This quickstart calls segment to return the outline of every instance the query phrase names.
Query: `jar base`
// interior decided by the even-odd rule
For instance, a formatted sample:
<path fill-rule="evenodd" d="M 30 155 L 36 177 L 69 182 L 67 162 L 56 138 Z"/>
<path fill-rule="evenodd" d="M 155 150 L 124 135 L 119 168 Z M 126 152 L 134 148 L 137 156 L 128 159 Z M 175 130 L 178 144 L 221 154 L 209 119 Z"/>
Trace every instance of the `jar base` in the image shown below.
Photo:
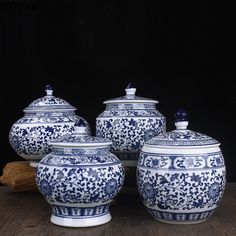
<path fill-rule="evenodd" d="M 153 216 L 154 219 L 160 222 L 171 224 L 179 224 L 183 225 L 192 224 L 196 224 L 201 223 L 207 220 L 213 213 L 215 209 L 210 210 L 206 211 L 196 212 L 182 212 L 177 213 L 171 212 L 166 212 L 148 208 L 149 213 Z"/>
<path fill-rule="evenodd" d="M 207 221 L 207 219 L 196 221 L 170 221 L 158 219 L 154 219 L 156 220 L 163 223 L 172 224 L 184 225 L 197 224 L 202 223 L 206 221 Z"/>
<path fill-rule="evenodd" d="M 52 223 L 60 226 L 69 227 L 89 227 L 101 225 L 106 223 L 110 221 L 111 219 L 111 215 L 109 212 L 106 214 L 101 216 L 86 218 L 75 219 L 73 218 L 66 218 L 60 217 L 53 215 L 52 214 L 50 219 Z"/>

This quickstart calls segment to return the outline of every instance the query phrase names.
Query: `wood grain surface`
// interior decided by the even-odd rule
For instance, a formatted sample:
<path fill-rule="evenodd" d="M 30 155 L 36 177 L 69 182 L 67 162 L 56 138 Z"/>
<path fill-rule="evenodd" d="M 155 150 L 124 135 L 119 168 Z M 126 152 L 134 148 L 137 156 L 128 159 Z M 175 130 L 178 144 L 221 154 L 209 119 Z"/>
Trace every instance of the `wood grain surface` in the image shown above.
<path fill-rule="evenodd" d="M 34 168 L 29 165 L 29 161 L 13 161 L 15 162 L 10 162 L 5 165 L 2 176 L 0 176 L 0 182 L 4 185 L 8 186 L 15 192 L 38 192 L 38 189 L 36 185 L 35 176 L 35 168 Z"/>
<path fill-rule="evenodd" d="M 50 218 L 51 210 L 49 205 L 39 193 L 34 193 L 12 192 L 8 187 L 0 186 L 0 236 L 34 236 L 38 235 L 43 236 L 62 236 L 66 235 L 73 236 L 115 236 L 119 235 L 124 236 L 196 236 L 236 236 L 236 183 L 228 183 L 223 198 L 220 205 L 208 221 L 200 224 L 192 225 L 174 225 L 157 222 L 151 217 L 142 204 L 135 189 L 124 189 L 117 198 L 111 207 L 112 220 L 105 225 L 88 228 L 69 228 L 57 226 L 50 222 Z"/>

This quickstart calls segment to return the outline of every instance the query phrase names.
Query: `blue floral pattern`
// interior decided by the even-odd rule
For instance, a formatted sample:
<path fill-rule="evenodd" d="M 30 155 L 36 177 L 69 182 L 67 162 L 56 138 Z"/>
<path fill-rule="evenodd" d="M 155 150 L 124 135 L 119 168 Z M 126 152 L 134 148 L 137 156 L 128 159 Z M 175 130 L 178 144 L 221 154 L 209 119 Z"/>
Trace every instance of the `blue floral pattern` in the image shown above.
<path fill-rule="evenodd" d="M 139 190 L 143 200 L 144 204 L 150 208 L 157 207 L 161 210 L 195 210 L 203 208 L 215 208 L 218 204 L 220 200 L 224 190 L 224 185 L 225 181 L 224 177 L 225 173 L 221 171 L 202 172 L 198 174 L 192 173 L 185 173 L 164 174 L 164 175 L 156 173 L 155 176 L 152 171 L 139 169 L 137 173 L 137 177 L 139 178 Z"/>
<path fill-rule="evenodd" d="M 178 154 L 174 155 L 157 153 L 155 154 L 141 151 L 137 169 L 137 183 L 139 192 L 143 202 L 150 212 L 156 219 L 168 221 L 199 221 L 207 219 L 218 205 L 222 197 L 224 191 L 226 180 L 226 174 L 223 156 L 221 152 L 209 153 L 205 153 L 196 155 L 190 154 Z M 194 213 L 189 214 L 190 211 Z"/>
<path fill-rule="evenodd" d="M 175 130 L 170 132 L 164 133 L 147 141 L 148 146 L 149 145 L 164 146 L 204 146 L 218 144 L 220 143 L 216 140 L 204 134 L 185 129 L 186 130 Z"/>
<path fill-rule="evenodd" d="M 76 110 L 76 108 L 71 105 L 63 99 L 57 97 L 51 96 L 45 96 L 35 100 L 25 109 L 23 110 L 26 112 L 32 112 L 36 110 L 38 111 L 42 111 L 46 110 L 46 112 L 49 108 L 50 106 L 50 110 L 56 109 L 61 110 Z"/>
<path fill-rule="evenodd" d="M 106 106 L 106 110 L 97 117 L 102 118 L 107 118 L 116 116 L 121 117 L 162 117 L 162 114 L 158 111 L 156 109 L 155 104 L 109 104 Z"/>
<path fill-rule="evenodd" d="M 57 123 L 74 122 L 78 119 L 83 119 L 80 117 L 75 115 L 75 114 L 74 110 L 73 112 L 55 112 L 57 113 L 50 112 L 46 112 L 30 113 L 26 113 L 22 118 L 17 121 L 16 120 L 16 124 L 33 124 L 52 123 Z"/>
<path fill-rule="evenodd" d="M 84 119 L 74 114 L 74 112 L 45 113 L 45 112 L 40 115 L 37 113 L 28 114 L 16 122 L 12 127 L 9 133 L 9 141 L 12 147 L 17 153 L 19 155 L 25 159 L 30 161 L 34 160 L 39 160 L 51 151 L 51 146 L 47 143 L 52 140 L 63 136 L 67 134 L 71 134 L 74 130 L 74 122 L 79 119 Z M 87 127 L 86 132 L 90 135 L 90 129 L 88 124 L 85 120 Z"/>
<path fill-rule="evenodd" d="M 88 204 L 95 203 L 109 203 L 117 195 L 121 188 L 123 184 L 124 178 L 124 172 L 123 168 L 120 163 L 112 165 L 100 165 L 88 167 L 74 167 L 57 167 L 50 165 L 50 166 L 40 163 L 37 169 L 37 175 L 36 177 L 40 192 L 44 195 L 49 202 L 53 204 L 66 203 Z"/>
<path fill-rule="evenodd" d="M 136 88 L 127 88 L 125 96 L 114 99 L 108 100 L 103 103 L 106 104 L 106 108 L 96 119 L 96 136 L 109 139 L 112 141 L 111 150 L 119 156 L 122 161 L 128 161 L 132 165 L 136 165 L 138 154 L 145 142 L 155 136 L 165 132 L 166 128 L 166 119 L 160 112 L 156 110 L 156 105 L 157 101 L 150 99 L 139 97 L 135 95 Z"/>
<path fill-rule="evenodd" d="M 111 196 L 116 189 L 117 189 L 118 185 L 118 183 L 116 179 L 112 179 L 108 181 L 105 187 L 105 191 L 109 196 L 111 193 Z"/>
<path fill-rule="evenodd" d="M 50 147 L 47 143 L 51 140 L 72 132 L 73 132 L 73 123 L 69 124 L 65 124 L 61 125 L 56 124 L 52 125 L 41 125 L 24 127 L 24 128 L 14 124 L 10 132 L 9 139 L 10 143 L 15 151 L 21 156 L 26 159 L 30 160 L 35 159 L 40 159 L 48 153 L 50 152 Z"/>
<path fill-rule="evenodd" d="M 208 196 L 212 199 L 217 199 L 219 195 L 221 190 L 221 185 L 217 182 L 212 183 L 209 187 L 208 194 Z"/>
<path fill-rule="evenodd" d="M 117 195 L 121 189 L 124 181 L 124 170 L 119 159 L 109 151 L 109 146 L 105 147 L 95 147 L 91 148 L 67 147 L 68 146 L 57 147 L 53 146 L 52 152 L 44 157 L 40 162 L 36 171 L 36 182 L 39 190 L 50 204 L 52 205 L 53 215 L 60 217 L 75 219 L 79 219 L 95 217 L 99 217 L 105 214 L 109 214 L 109 206 L 112 201 Z"/>
<path fill-rule="evenodd" d="M 161 133 L 165 132 L 165 118 L 159 117 L 146 117 L 148 118 L 143 117 L 138 118 L 134 117 L 126 118 L 112 117 L 114 118 L 105 119 L 101 118 L 101 119 L 97 118 L 96 125 L 96 132 L 97 136 L 109 139 L 113 142 L 111 148 L 112 151 L 140 151 L 143 145 L 146 140 L 155 136 Z"/>
<path fill-rule="evenodd" d="M 151 184 L 147 182 L 148 183 L 144 183 L 143 188 L 143 197 L 146 199 L 150 198 L 154 198 L 155 196 L 155 192 L 156 192 L 152 184 Z"/>
<path fill-rule="evenodd" d="M 41 188 L 40 189 L 42 194 L 45 195 L 51 195 L 52 193 L 52 189 L 49 183 L 46 179 L 43 179 L 40 183 Z"/>
<path fill-rule="evenodd" d="M 75 149 L 71 149 L 71 151 L 66 151 L 61 148 L 62 149 L 53 149 L 53 154 L 51 153 L 44 157 L 41 161 L 42 164 L 52 165 L 65 166 L 72 166 L 80 164 L 86 165 L 103 164 L 112 164 L 116 163 L 119 164 L 120 160 L 113 154 L 107 151 L 107 149 L 99 149 L 95 150 L 89 149 L 91 150 Z"/>
<path fill-rule="evenodd" d="M 203 169 L 214 168 L 214 167 L 219 168 L 223 168 L 225 165 L 223 156 L 221 152 L 205 153 L 196 155 L 188 154 L 181 155 L 176 154 L 172 155 L 161 153 L 157 154 L 142 152 L 141 150 L 138 162 L 138 166 L 140 167 L 144 167 L 152 169 L 160 168 L 163 169 L 170 170 L 199 169 L 199 170 Z"/>
<path fill-rule="evenodd" d="M 106 109 L 106 111 L 124 110 L 129 110 L 134 111 L 132 110 L 137 110 L 137 112 L 142 112 L 146 110 L 155 110 L 157 112 L 158 116 L 162 116 L 161 115 L 156 109 L 156 105 L 154 104 L 147 104 L 137 103 L 129 104 L 121 103 L 119 104 L 107 104 Z M 104 117 L 104 113 L 103 112 L 102 117 Z"/>

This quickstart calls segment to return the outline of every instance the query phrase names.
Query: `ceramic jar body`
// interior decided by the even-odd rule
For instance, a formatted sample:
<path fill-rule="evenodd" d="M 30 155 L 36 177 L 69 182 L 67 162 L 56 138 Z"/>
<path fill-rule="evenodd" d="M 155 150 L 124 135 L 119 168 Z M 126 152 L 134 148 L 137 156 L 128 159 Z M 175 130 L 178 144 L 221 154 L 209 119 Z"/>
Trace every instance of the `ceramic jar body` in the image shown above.
<path fill-rule="evenodd" d="M 161 133 L 165 132 L 166 126 L 166 122 L 165 118 L 161 113 L 156 110 L 155 104 L 146 104 L 142 103 L 130 104 L 121 104 L 107 104 L 106 109 L 103 113 L 98 116 L 96 120 L 96 134 L 98 137 L 109 138 L 112 142 L 111 151 L 118 154 L 118 157 L 123 161 L 124 165 L 129 166 L 136 166 L 139 152 L 143 146 L 144 142 L 157 135 Z"/>
<path fill-rule="evenodd" d="M 16 152 L 20 156 L 29 161 L 32 166 L 36 166 L 39 160 L 44 156 L 50 152 L 50 146 L 47 142 L 64 135 L 72 133 L 75 121 L 82 118 L 76 115 L 74 111 L 68 111 L 66 112 L 46 112 L 26 113 L 24 117 L 18 120 L 12 127 L 9 133 L 9 141 L 12 147 Z M 90 133 L 90 129 L 88 123 L 85 121 L 87 125 L 87 132 Z"/>
<path fill-rule="evenodd" d="M 218 205 L 222 197 L 224 191 L 226 180 L 226 171 L 223 156 L 219 147 L 199 148 L 194 149 L 188 148 L 182 150 L 173 148 L 169 150 L 144 147 L 140 155 L 137 170 L 137 184 L 143 203 L 154 218 L 160 221 L 169 223 L 186 224 L 199 223 L 208 219 Z"/>
<path fill-rule="evenodd" d="M 109 206 L 122 187 L 124 179 L 124 171 L 120 161 L 114 154 L 110 153 L 108 148 L 78 148 L 74 147 L 58 148 L 53 148 L 52 152 L 44 157 L 40 162 L 37 168 L 36 177 L 36 181 L 40 191 L 52 206 L 52 214 L 51 219 L 52 223 L 59 225 L 73 227 L 82 227 L 99 225 L 110 221 L 111 217 L 109 210 Z"/>

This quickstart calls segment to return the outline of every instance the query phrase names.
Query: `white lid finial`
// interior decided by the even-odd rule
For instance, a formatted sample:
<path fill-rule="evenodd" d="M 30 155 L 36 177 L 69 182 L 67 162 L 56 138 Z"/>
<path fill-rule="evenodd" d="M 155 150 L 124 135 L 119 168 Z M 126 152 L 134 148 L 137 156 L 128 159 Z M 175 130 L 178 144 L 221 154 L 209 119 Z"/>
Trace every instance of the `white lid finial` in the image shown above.
<path fill-rule="evenodd" d="M 85 135 L 86 133 L 86 125 L 84 121 L 85 120 L 80 119 L 76 121 L 74 125 L 75 133 L 76 134 Z"/>
<path fill-rule="evenodd" d="M 134 85 L 135 84 L 130 83 L 129 84 L 125 90 L 126 91 L 126 95 L 135 95 L 136 91 L 136 89 Z"/>
<path fill-rule="evenodd" d="M 188 123 L 188 121 L 177 121 L 179 122 L 175 122 L 176 129 L 179 130 L 183 130 L 187 129 Z"/>
<path fill-rule="evenodd" d="M 47 96 L 52 96 L 53 92 L 53 89 L 51 85 L 46 85 L 45 91 L 46 91 Z"/>

